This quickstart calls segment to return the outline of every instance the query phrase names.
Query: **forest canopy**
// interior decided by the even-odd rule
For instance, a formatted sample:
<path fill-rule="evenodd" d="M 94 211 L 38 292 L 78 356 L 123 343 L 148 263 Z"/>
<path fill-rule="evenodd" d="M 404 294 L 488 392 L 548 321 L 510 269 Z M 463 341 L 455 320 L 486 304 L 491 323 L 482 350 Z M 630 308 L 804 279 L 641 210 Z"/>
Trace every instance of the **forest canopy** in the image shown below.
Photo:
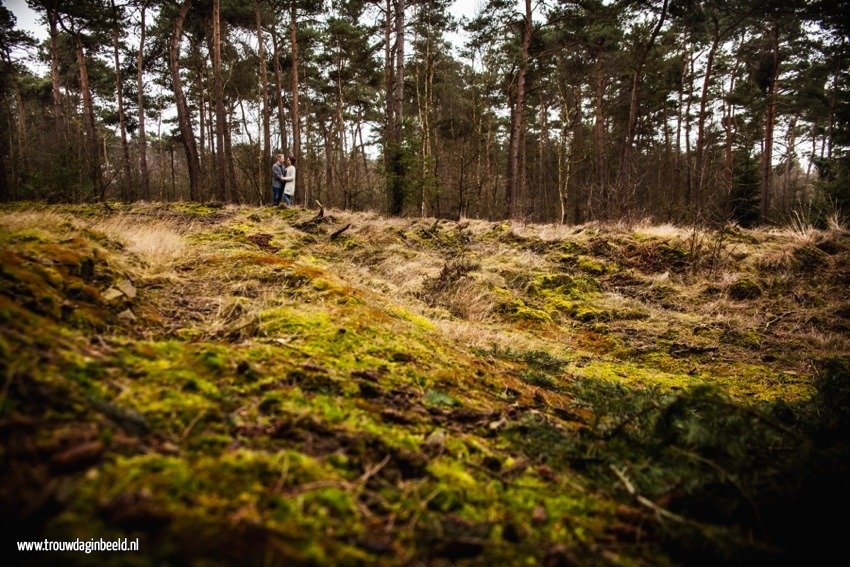
<path fill-rule="evenodd" d="M 486 1 L 461 19 L 454 18 L 450 0 L 192 0 L 160 2 L 145 0 L 26 0 L 45 32 L 43 42 L 17 26 L 15 2 L 0 8 L 0 156 L 0 198 L 74 202 L 104 200 L 187 200 L 261 204 L 269 201 L 273 155 L 292 155 L 298 164 L 296 203 L 406 215 L 524 220 L 561 223 L 642 218 L 678 222 L 757 224 L 801 219 L 816 224 L 844 211 L 850 198 L 850 78 L 847 1 L 753 0 Z"/>

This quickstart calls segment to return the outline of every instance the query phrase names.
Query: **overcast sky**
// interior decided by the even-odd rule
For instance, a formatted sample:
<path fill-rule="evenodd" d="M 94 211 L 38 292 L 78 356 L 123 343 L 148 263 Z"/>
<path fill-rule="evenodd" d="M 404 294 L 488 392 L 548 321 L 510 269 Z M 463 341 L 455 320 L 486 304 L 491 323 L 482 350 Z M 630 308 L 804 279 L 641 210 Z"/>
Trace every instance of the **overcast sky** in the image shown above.
<path fill-rule="evenodd" d="M 47 37 L 47 31 L 44 25 L 39 24 L 39 15 L 28 7 L 25 0 L 2 0 L 1 4 L 10 9 L 17 19 L 17 26 L 22 29 L 27 30 L 38 39 L 43 39 Z M 455 0 L 450 9 L 451 13 L 457 18 L 464 16 L 471 16 L 475 14 L 485 0 Z M 455 43 L 460 42 L 460 37 L 452 38 Z M 518 11 L 522 0 L 517 0 Z"/>

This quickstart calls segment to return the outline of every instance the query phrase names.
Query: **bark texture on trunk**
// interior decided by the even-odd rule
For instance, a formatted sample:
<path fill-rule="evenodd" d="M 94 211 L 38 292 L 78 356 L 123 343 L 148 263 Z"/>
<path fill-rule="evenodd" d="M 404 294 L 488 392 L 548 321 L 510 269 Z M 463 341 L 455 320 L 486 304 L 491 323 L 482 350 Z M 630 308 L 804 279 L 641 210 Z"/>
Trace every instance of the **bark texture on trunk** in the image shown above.
<path fill-rule="evenodd" d="M 777 97 L 777 83 L 779 72 L 779 47 L 778 26 L 774 24 L 768 32 L 771 46 L 771 61 L 772 67 L 767 90 L 767 102 L 765 112 L 763 146 L 761 169 L 761 189 L 760 222 L 765 223 L 769 220 L 772 201 L 773 185 L 773 168 L 772 164 L 775 120 Z"/>
<path fill-rule="evenodd" d="M 216 156 L 216 178 L 213 183 L 214 196 L 221 201 L 226 201 L 229 191 L 229 187 L 226 154 L 223 150 L 225 145 L 224 141 L 226 124 L 224 105 L 223 85 L 221 73 L 221 19 L 220 14 L 221 0 L 214 0 L 212 14 L 212 53 L 214 82 L 215 126 L 216 143 L 217 149 Z"/>
<path fill-rule="evenodd" d="M 145 20 L 146 4 L 142 2 L 140 14 L 140 39 L 137 63 L 137 95 L 138 117 L 139 162 L 141 181 L 141 195 L 143 199 L 150 199 L 150 179 L 147 161 L 147 147 L 145 125 L 144 77 L 144 51 L 146 36 L 146 24 Z"/>
<path fill-rule="evenodd" d="M 291 0 L 290 9 L 290 33 L 292 66 L 291 71 L 291 95 L 292 99 L 291 108 L 292 138 L 292 156 L 294 156 L 296 161 L 296 171 L 299 167 L 303 173 L 304 169 L 301 160 L 301 144 L 299 94 L 300 85 L 299 74 L 299 47 L 297 33 L 297 4 L 296 0 Z M 302 176 L 296 175 L 295 199 L 298 199 L 301 192 L 299 189 L 303 185 Z M 305 207 L 310 203 L 304 202 Z"/>
<path fill-rule="evenodd" d="M 259 0 L 255 0 L 255 16 L 258 41 L 258 51 L 259 61 L 261 101 L 262 105 L 263 137 L 263 143 L 262 156 L 260 160 L 262 187 L 267 188 L 271 186 L 271 174 L 270 170 L 271 166 L 270 156 L 271 152 L 270 135 L 270 115 L 268 89 L 268 78 L 264 35 Z"/>
<path fill-rule="evenodd" d="M 187 159 L 187 165 L 189 176 L 189 199 L 196 200 L 200 199 L 199 189 L 200 169 L 194 133 L 191 126 L 191 115 L 184 92 L 180 74 L 179 57 L 183 26 L 191 4 L 191 0 L 184 0 L 174 24 L 170 44 L 169 56 L 172 80 L 178 115 L 178 124 Z"/>
<path fill-rule="evenodd" d="M 514 218 L 517 213 L 517 201 L 522 192 L 522 180 L 524 176 L 524 150 L 523 145 L 526 78 L 532 29 L 531 14 L 531 0 L 525 0 L 525 11 L 521 43 L 521 51 L 516 80 L 515 88 L 511 103 L 511 126 L 510 130 L 505 203 L 505 214 L 507 218 Z"/>

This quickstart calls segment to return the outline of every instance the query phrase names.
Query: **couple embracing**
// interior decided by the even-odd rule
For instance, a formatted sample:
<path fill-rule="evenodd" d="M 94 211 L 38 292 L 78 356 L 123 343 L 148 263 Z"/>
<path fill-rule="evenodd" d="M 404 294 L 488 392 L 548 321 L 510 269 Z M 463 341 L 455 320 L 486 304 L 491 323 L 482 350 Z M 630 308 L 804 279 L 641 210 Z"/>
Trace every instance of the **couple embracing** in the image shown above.
<path fill-rule="evenodd" d="M 283 154 L 278 154 L 272 168 L 273 207 L 279 205 L 282 197 L 284 203 L 287 207 L 292 205 L 295 189 L 295 180 L 296 172 L 294 155 L 288 158 L 289 165 L 285 166 L 285 158 Z"/>

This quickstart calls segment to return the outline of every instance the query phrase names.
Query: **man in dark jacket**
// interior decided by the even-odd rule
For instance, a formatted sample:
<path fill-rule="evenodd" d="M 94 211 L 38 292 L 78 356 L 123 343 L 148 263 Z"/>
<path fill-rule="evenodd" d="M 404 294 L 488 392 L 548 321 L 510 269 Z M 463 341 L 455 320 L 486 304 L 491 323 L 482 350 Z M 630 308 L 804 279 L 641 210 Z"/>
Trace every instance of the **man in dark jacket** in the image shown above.
<path fill-rule="evenodd" d="M 280 204 L 283 194 L 285 170 L 284 161 L 285 159 L 283 154 L 277 154 L 275 163 L 272 166 L 272 184 L 273 200 L 272 205 L 277 206 Z"/>

